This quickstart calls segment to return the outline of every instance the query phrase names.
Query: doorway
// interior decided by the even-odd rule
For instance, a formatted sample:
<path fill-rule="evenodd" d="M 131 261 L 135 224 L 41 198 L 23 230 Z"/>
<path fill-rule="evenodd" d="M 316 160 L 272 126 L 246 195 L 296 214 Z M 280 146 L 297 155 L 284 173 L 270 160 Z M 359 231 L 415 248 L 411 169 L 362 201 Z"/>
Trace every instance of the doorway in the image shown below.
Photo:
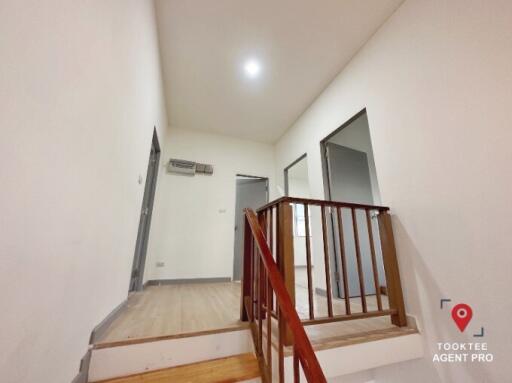
<path fill-rule="evenodd" d="M 297 301 L 307 301 L 308 297 L 308 265 L 305 241 L 306 241 L 306 219 L 304 205 L 300 203 L 292 203 L 293 219 L 293 239 L 295 274 L 295 292 Z M 307 154 L 304 154 L 284 169 L 284 175 L 285 195 L 291 197 L 309 199 L 311 198 L 308 170 L 308 161 Z M 314 269 L 315 250 L 313 245 L 310 250 L 311 273 Z M 311 211 L 314 211 L 314 206 L 308 210 L 308 222 L 311 222 Z M 312 231 L 310 224 L 309 233 Z"/>
<path fill-rule="evenodd" d="M 129 292 L 139 291 L 142 290 L 145 264 L 149 235 L 156 184 L 159 166 L 160 150 L 157 134 L 155 127 L 153 134 L 146 177 L 144 193 L 139 222 L 139 226 L 129 287 Z"/>
<path fill-rule="evenodd" d="M 368 204 L 381 204 L 381 200 L 372 146 L 366 109 L 365 108 L 328 136 L 321 142 L 323 158 L 324 183 L 325 197 L 329 200 Z"/>
<path fill-rule="evenodd" d="M 380 205 L 380 196 L 366 110 L 362 110 L 321 142 L 325 195 L 327 200 L 370 205 Z M 381 281 L 385 280 L 379 245 L 379 235 L 373 226 L 367 228 L 365 213 L 359 209 L 356 214 L 359 242 L 366 295 L 376 294 L 373 282 L 370 244 L 368 239 L 368 230 L 372 230 L 376 243 L 378 270 Z M 360 296 L 355 250 L 355 237 L 352 225 L 343 224 L 343 229 L 345 241 L 345 253 L 347 261 L 348 285 L 351 297 Z M 335 267 L 332 277 L 336 280 L 337 294 L 342 299 L 345 295 L 341 283 L 338 263 L 339 245 L 334 234 L 337 223 L 337 218 L 335 214 L 330 214 L 327 219 L 329 228 L 328 237 L 331 259 Z M 341 209 L 343 223 L 352 222 L 352 217 L 350 209 Z"/>
<path fill-rule="evenodd" d="M 307 154 L 304 154 L 284 169 L 285 193 L 286 196 L 302 198 L 311 198 L 310 192 L 308 173 L 307 158 Z"/>
<path fill-rule="evenodd" d="M 243 257 L 244 225 L 245 219 L 243 209 L 248 208 L 256 209 L 264 205 L 268 202 L 268 178 L 258 177 L 243 175 L 237 175 L 236 180 L 236 193 L 235 216 L 235 225 L 233 275 L 233 281 L 241 280 L 242 274 Z"/>

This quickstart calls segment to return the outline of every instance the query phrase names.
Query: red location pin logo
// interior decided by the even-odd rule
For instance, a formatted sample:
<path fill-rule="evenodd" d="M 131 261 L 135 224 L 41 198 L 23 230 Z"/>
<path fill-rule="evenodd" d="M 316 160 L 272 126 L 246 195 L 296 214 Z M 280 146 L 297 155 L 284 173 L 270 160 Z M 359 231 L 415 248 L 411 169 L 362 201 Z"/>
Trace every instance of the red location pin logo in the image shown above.
<path fill-rule="evenodd" d="M 462 303 L 453 307 L 451 314 L 454 321 L 461 332 L 463 332 L 469 323 L 472 318 L 472 310 L 470 306 L 466 304 Z"/>

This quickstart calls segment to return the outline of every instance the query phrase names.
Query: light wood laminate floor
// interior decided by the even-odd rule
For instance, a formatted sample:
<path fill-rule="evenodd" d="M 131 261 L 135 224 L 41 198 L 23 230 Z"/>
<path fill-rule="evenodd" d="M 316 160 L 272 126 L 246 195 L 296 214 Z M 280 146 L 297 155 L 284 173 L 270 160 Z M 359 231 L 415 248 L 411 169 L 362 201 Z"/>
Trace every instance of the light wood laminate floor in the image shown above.
<path fill-rule="evenodd" d="M 97 345 L 106 345 L 112 343 L 160 337 L 185 336 L 193 334 L 234 330 L 247 327 L 248 323 L 239 322 L 240 298 L 240 283 L 236 282 L 220 283 L 178 284 L 147 287 L 144 291 L 133 294 L 129 297 L 127 305 L 123 311 L 114 321 L 101 338 L 96 341 Z M 306 331 L 313 342 L 322 342 L 328 339 L 395 328 L 391 323 L 389 317 L 377 317 L 365 319 L 306 326 Z M 296 287 L 296 307 L 301 318 L 307 319 L 309 311 L 307 289 L 299 282 Z M 315 314 L 316 318 L 327 316 L 326 297 L 317 294 L 314 298 L 315 304 Z M 333 299 L 333 314 L 343 314 L 345 309 L 343 300 Z M 352 312 L 361 312 L 361 298 L 351 298 Z M 367 296 L 368 310 L 376 309 L 375 296 Z M 383 305 L 387 308 L 387 299 L 383 295 Z"/>
<path fill-rule="evenodd" d="M 260 376 L 259 366 L 256 358 L 252 353 L 239 355 L 175 367 L 118 378 L 106 380 L 98 383 L 189 383 L 216 383 L 239 382 L 251 380 L 252 381 Z"/>
<path fill-rule="evenodd" d="M 114 321 L 97 343 L 107 343 L 135 339 L 188 334 L 227 329 L 235 329 L 248 326 L 239 320 L 240 310 L 240 283 L 229 282 L 222 283 L 177 284 L 145 287 L 144 291 L 135 293 L 129 297 L 127 306 L 119 316 Z"/>

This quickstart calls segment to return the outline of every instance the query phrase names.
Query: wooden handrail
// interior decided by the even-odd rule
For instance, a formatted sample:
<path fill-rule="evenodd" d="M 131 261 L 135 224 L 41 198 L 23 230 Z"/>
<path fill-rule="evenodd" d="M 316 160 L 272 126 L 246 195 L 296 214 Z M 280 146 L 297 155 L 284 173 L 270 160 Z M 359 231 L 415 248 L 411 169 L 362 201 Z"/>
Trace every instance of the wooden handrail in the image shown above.
<path fill-rule="evenodd" d="M 391 209 L 385 206 L 371 205 L 352 203 L 336 201 L 330 201 L 314 199 L 310 199 L 291 197 L 285 196 L 272 201 L 265 205 L 257 209 L 258 213 L 280 204 L 281 203 L 308 204 L 307 205 L 324 206 L 346 208 L 376 210 L 380 212 L 388 211 Z"/>
<path fill-rule="evenodd" d="M 256 263 L 257 272 L 259 276 L 257 280 L 261 280 L 262 272 L 268 279 L 271 288 L 275 294 L 279 315 L 279 319 L 283 319 L 293 335 L 294 365 L 295 376 L 297 376 L 297 364 L 300 360 L 307 382 L 324 383 L 326 379 L 299 317 L 284 282 L 283 278 L 273 257 L 262 228 L 255 213 L 252 209 L 244 209 L 246 220 L 246 234 L 251 234 L 250 238 L 245 237 L 246 249 L 250 249 L 250 242 L 252 237 L 257 250 L 253 255 L 260 254 L 256 258 L 256 262 L 251 262 L 253 268 Z M 242 295 L 242 300 L 245 301 L 251 296 L 246 296 L 246 292 L 253 287 L 252 282 L 246 280 L 253 271 L 248 271 L 248 274 L 244 275 L 244 289 L 248 289 Z M 264 314 L 259 307 L 256 313 L 243 313 L 242 318 L 254 317 L 257 316 L 259 320 L 261 329 L 261 319 Z M 245 307 L 246 310 L 252 310 L 253 304 L 249 300 L 250 304 Z M 245 272 L 250 269 L 249 265 L 244 265 Z M 265 270 L 260 270 L 259 265 L 260 261 Z M 270 302 L 267 289 L 267 302 Z M 267 321 L 272 319 L 267 316 Z M 272 336 L 268 332 L 267 337 Z M 260 291 L 260 284 L 257 289 Z M 247 262 L 247 257 L 243 262 Z M 261 297 L 257 300 L 262 301 Z"/>

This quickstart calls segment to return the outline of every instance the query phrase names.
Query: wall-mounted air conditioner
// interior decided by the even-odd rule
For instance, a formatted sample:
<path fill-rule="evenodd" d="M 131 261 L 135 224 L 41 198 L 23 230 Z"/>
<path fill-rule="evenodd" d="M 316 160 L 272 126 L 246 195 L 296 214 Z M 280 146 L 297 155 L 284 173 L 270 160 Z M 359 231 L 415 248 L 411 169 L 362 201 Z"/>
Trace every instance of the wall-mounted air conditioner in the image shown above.
<path fill-rule="evenodd" d="M 187 175 L 193 176 L 197 173 L 198 174 L 211 175 L 213 174 L 213 166 L 208 164 L 203 164 L 185 160 L 175 159 L 170 159 L 167 168 L 168 173 Z"/>
<path fill-rule="evenodd" d="M 196 169 L 196 163 L 191 161 L 182 160 L 176 159 L 170 159 L 168 164 L 167 167 L 167 171 L 170 173 L 174 173 L 186 175 L 195 175 Z"/>

